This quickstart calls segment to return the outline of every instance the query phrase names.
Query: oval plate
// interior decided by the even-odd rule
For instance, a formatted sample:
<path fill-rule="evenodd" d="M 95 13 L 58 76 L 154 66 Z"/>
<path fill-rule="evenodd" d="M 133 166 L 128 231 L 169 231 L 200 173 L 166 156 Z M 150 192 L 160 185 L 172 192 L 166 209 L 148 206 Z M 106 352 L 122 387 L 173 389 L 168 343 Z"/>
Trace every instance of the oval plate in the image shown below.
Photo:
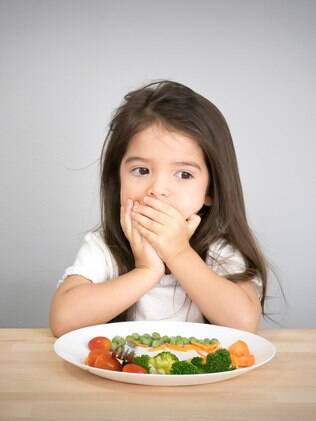
<path fill-rule="evenodd" d="M 157 386 L 178 386 L 211 383 L 225 380 L 242 375 L 263 365 L 270 361 L 274 356 L 276 352 L 274 345 L 262 337 L 245 331 L 213 325 L 196 323 L 164 321 L 135 321 L 131 322 L 112 323 L 87 327 L 72 331 L 64 335 L 57 339 L 54 345 L 54 350 L 60 358 L 80 368 L 98 376 L 117 381 L 128 383 Z M 193 336 L 199 338 L 218 338 L 222 347 L 227 348 L 238 340 L 242 340 L 246 342 L 252 354 L 254 355 L 256 363 L 250 367 L 238 369 L 226 372 L 192 375 L 173 375 L 143 374 L 127 373 L 96 368 L 86 365 L 84 361 L 88 354 L 89 350 L 87 345 L 89 340 L 96 336 L 105 336 L 111 339 L 115 336 L 126 336 L 136 332 L 140 334 L 157 332 L 161 335 L 176 336 L 178 335 L 188 337 Z"/>

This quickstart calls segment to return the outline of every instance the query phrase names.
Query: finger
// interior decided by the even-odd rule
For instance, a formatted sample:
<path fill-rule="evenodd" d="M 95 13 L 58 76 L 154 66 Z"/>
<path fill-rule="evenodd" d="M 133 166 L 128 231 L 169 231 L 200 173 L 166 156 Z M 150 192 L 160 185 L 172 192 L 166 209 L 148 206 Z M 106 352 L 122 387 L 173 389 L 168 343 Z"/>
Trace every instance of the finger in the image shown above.
<path fill-rule="evenodd" d="M 144 200 L 145 205 L 146 205 L 155 209 L 163 213 L 172 217 L 177 217 L 182 216 L 178 210 L 172 206 L 156 198 L 146 196 L 145 195 Z"/>
<path fill-rule="evenodd" d="M 128 239 L 131 239 L 132 224 L 131 219 L 131 210 L 133 205 L 133 201 L 130 199 L 128 199 L 125 205 L 121 207 L 122 216 L 121 218 L 122 222 L 121 222 L 123 230 L 125 234 Z"/>
<path fill-rule="evenodd" d="M 163 226 L 163 225 L 145 216 L 134 211 L 133 210 L 131 214 L 132 216 L 132 220 L 136 222 L 141 226 L 152 232 L 156 234 L 160 233 Z"/>
<path fill-rule="evenodd" d="M 125 206 L 121 205 L 120 210 L 120 223 L 123 231 L 126 237 L 128 236 L 125 224 L 124 217 L 124 207 Z"/>
<path fill-rule="evenodd" d="M 190 236 L 192 236 L 195 231 L 199 225 L 201 221 L 201 217 L 198 215 L 195 214 L 191 216 L 187 219 L 187 224 L 189 231 Z"/>
<path fill-rule="evenodd" d="M 156 240 L 158 236 L 156 234 L 149 230 L 147 228 L 136 222 L 135 221 L 135 225 L 138 232 L 141 237 L 146 241 L 151 244 Z"/>
<path fill-rule="evenodd" d="M 142 237 L 138 229 L 138 224 L 131 216 L 131 240 L 134 246 L 136 247 L 142 244 Z"/>
<path fill-rule="evenodd" d="M 170 216 L 162 212 L 151 207 L 146 205 L 144 206 L 139 204 L 139 205 L 135 204 L 133 208 L 133 211 L 144 216 L 149 218 L 154 221 L 158 222 L 161 224 L 167 224 L 170 220 Z"/>

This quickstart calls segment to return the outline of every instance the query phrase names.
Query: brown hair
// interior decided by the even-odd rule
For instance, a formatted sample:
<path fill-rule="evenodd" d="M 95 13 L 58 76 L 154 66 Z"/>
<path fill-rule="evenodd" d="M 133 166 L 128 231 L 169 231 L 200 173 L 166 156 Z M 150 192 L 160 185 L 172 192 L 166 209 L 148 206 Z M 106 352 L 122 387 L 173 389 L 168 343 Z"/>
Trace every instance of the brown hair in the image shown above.
<path fill-rule="evenodd" d="M 248 280 L 259 274 L 262 281 L 262 295 L 261 302 L 263 315 L 266 291 L 267 275 L 266 264 L 247 222 L 243 196 L 236 156 L 230 131 L 224 117 L 214 104 L 184 85 L 168 80 L 158 80 L 125 95 L 123 104 L 115 112 L 102 149 L 101 160 L 101 183 L 100 187 L 101 219 L 101 226 L 104 239 L 117 263 L 120 275 L 134 269 L 134 258 L 129 243 L 122 230 L 120 223 L 120 180 L 119 171 L 121 162 L 131 138 L 137 133 L 156 123 L 178 130 L 192 137 L 202 149 L 209 172 L 210 179 L 208 192 L 213 204 L 209 207 L 204 206 L 200 212 L 201 222 L 190 241 L 192 247 L 205 261 L 210 244 L 220 239 L 236 248 L 241 253 L 245 260 L 246 267 L 243 273 L 232 273 L 225 277 L 231 280 Z"/>

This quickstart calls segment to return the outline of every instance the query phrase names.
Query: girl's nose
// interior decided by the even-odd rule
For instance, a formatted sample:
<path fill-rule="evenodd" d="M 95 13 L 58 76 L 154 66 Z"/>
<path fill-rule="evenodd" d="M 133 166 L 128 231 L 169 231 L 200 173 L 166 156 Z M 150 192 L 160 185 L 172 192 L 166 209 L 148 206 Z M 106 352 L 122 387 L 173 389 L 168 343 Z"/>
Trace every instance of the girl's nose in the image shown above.
<path fill-rule="evenodd" d="M 169 195 L 169 191 L 166 180 L 164 181 L 160 179 L 158 180 L 153 181 L 147 190 L 147 195 L 152 197 L 163 198 L 168 197 Z"/>

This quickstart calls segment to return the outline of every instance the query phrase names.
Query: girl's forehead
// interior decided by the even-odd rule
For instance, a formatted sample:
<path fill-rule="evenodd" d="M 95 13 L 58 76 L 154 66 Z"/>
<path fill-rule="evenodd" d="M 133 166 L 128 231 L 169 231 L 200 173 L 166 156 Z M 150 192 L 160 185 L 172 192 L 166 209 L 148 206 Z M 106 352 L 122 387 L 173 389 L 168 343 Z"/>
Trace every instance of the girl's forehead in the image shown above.
<path fill-rule="evenodd" d="M 185 157 L 189 156 L 204 160 L 202 149 L 194 139 L 188 135 L 176 130 L 166 128 L 160 125 L 155 125 L 143 130 L 130 139 L 126 153 L 127 154 L 141 153 L 159 158 L 159 154 L 178 155 Z"/>

